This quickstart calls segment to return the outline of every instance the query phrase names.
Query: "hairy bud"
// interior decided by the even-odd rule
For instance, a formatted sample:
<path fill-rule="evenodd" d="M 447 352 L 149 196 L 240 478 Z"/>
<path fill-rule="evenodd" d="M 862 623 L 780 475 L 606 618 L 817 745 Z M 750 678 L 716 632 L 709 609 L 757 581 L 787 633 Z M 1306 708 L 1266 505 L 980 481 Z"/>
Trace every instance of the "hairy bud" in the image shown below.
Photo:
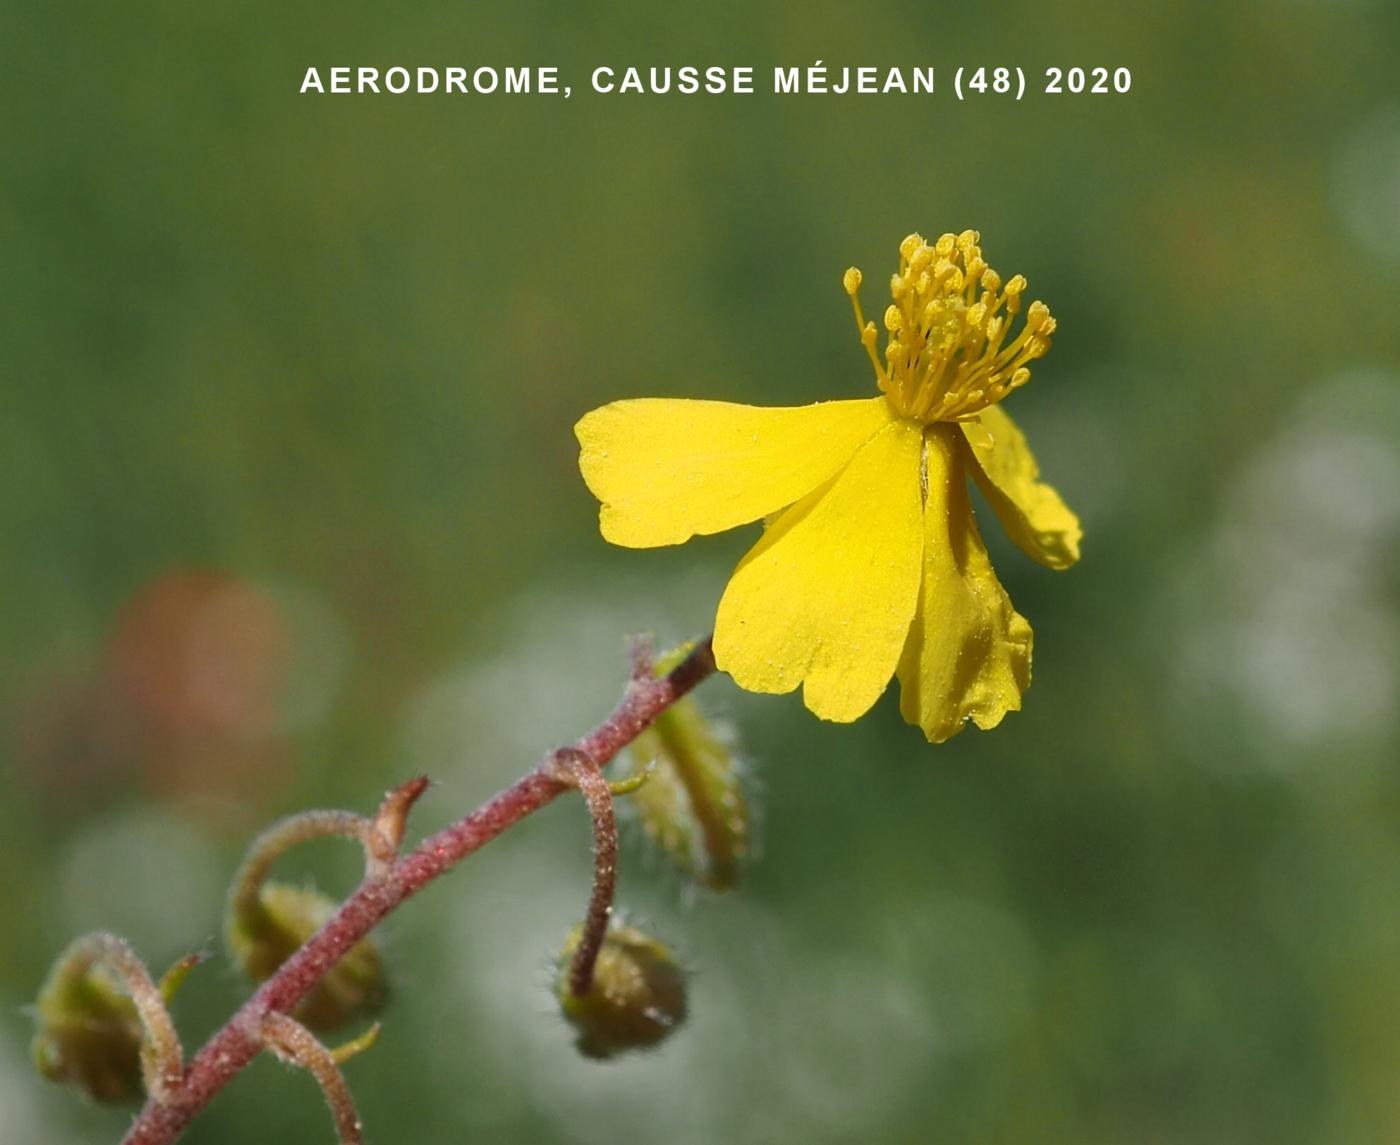
<path fill-rule="evenodd" d="M 591 988 L 580 996 L 570 992 L 568 967 L 584 932 L 581 925 L 573 930 L 561 955 L 556 990 L 564 1016 L 577 1031 L 576 1046 L 587 1057 L 606 1059 L 628 1050 L 651 1047 L 665 1040 L 684 1020 L 687 1012 L 684 974 L 669 948 L 633 927 L 615 926 L 605 937 L 597 959 Z"/>
<path fill-rule="evenodd" d="M 707 719 L 691 697 L 673 704 L 633 741 L 630 751 L 638 769 L 655 765 L 649 780 L 629 796 L 629 803 L 651 841 L 682 871 L 715 890 L 733 887 L 750 846 L 750 813 L 741 782 L 740 768 L 727 734 Z M 656 664 L 657 675 L 664 675 L 690 652 L 689 644 L 662 657 Z"/>
<path fill-rule="evenodd" d="M 110 1103 L 135 1102 L 144 1095 L 140 1048 L 144 1031 L 135 1005 L 115 974 L 103 963 L 76 964 L 66 956 L 56 966 L 40 992 L 36 1007 L 36 1032 L 31 1045 L 32 1060 L 41 1074 L 50 1080 L 72 1084 L 97 1101 Z"/>
<path fill-rule="evenodd" d="M 226 920 L 226 941 L 231 955 L 255 983 L 265 981 L 333 915 L 338 905 L 320 892 L 271 881 L 260 886 L 256 900 L 241 901 Z M 295 1009 L 294 1015 L 310 1029 L 325 1031 L 377 1012 L 387 999 L 387 978 L 383 961 L 374 943 L 367 937 L 352 947 Z"/>

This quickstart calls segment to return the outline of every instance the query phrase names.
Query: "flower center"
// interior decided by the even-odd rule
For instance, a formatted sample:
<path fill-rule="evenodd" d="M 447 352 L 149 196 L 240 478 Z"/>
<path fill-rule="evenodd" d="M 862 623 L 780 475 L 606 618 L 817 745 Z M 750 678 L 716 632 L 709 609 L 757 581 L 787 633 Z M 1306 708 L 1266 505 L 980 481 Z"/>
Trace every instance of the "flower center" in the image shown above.
<path fill-rule="evenodd" d="M 1007 340 L 1013 320 L 1020 310 L 1027 279 L 1018 274 L 1005 283 L 981 256 L 978 231 L 966 230 L 959 235 L 943 234 L 932 246 L 913 233 L 900 244 L 900 268 L 891 281 L 892 303 L 883 315 L 887 337 L 883 364 L 877 350 L 878 332 L 875 322 L 865 320 L 857 295 L 863 277 L 857 268 L 847 269 L 843 282 L 853 305 L 860 336 L 875 369 L 880 388 L 902 415 L 926 423 L 965 419 L 996 402 L 1031 378 L 1027 363 L 1047 353 L 1056 324 L 1044 302 L 1032 301 L 1017 337 Z"/>

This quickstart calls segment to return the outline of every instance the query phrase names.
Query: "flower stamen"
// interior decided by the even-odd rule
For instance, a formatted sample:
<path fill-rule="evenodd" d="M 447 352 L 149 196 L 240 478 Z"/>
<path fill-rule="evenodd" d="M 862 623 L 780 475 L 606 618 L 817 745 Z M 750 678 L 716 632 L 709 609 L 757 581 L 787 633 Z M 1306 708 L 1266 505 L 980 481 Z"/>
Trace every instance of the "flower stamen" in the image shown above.
<path fill-rule="evenodd" d="M 860 335 L 860 339 L 867 352 L 880 383 L 880 389 L 888 391 L 889 380 L 878 354 L 878 331 L 874 323 L 865 320 L 859 300 L 858 293 L 862 280 L 862 273 L 858 268 L 852 267 L 847 269 L 843 277 L 843 285 L 852 303 L 855 319 Z"/>
<path fill-rule="evenodd" d="M 863 279 L 858 268 L 847 269 L 842 283 L 851 299 L 861 340 L 874 367 L 879 387 L 901 414 L 926 423 L 966 419 L 1030 380 L 1028 364 L 1047 353 L 1056 324 L 1044 302 L 1031 302 L 1019 333 L 1008 342 L 1012 322 L 1020 312 L 1027 279 L 1018 274 L 1004 282 L 981 255 L 979 232 L 968 230 L 957 235 L 943 234 L 932 245 L 914 233 L 901 242 L 899 271 L 891 277 L 892 304 L 885 311 L 886 346 L 882 363 L 878 349 L 878 327 L 865 319 L 857 294 Z"/>

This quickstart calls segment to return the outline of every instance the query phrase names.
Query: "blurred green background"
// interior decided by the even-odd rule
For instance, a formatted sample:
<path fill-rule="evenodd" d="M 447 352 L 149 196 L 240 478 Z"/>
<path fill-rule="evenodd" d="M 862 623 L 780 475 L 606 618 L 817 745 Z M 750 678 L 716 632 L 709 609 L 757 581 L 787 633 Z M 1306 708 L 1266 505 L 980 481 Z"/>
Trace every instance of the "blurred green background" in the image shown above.
<path fill-rule="evenodd" d="M 574 420 L 615 397 L 674 394 L 774 405 L 874 393 L 840 282 L 852 262 L 881 283 L 905 233 L 979 228 L 992 266 L 1026 275 L 1060 320 L 1054 351 L 1009 406 L 1086 528 L 1085 559 L 1071 574 L 1044 571 L 986 527 L 999 575 L 1036 630 L 1036 682 L 1020 715 L 931 749 L 887 699 L 851 728 L 818 724 L 794 698 L 754 698 L 713 680 L 702 701 L 740 727 L 763 808 L 763 855 L 733 896 L 695 895 L 630 841 L 620 899 L 694 966 L 692 1023 L 662 1053 L 608 1066 L 578 1060 L 547 992 L 548 966 L 588 892 L 587 816 L 566 800 L 499 841 L 397 915 L 384 932 L 397 992 L 380 1046 L 347 1069 L 375 1142 L 1343 1143 L 1400 1141 L 1400 322 L 1400 7 L 1382 0 L 1096 3 L 637 6 L 138 3 L 116 7 L 10 0 L 0 50 L 0 536 L 0 751 L 0 1140 L 18 1145 L 115 1141 L 128 1114 L 86 1105 L 28 1070 L 28 1004 L 56 952 L 81 931 L 113 927 L 159 966 L 217 936 L 222 889 L 249 835 L 274 816 L 309 806 L 372 807 L 383 788 L 422 770 L 438 781 L 414 825 L 435 829 L 605 714 L 623 681 L 625 633 L 700 634 L 752 529 L 654 553 L 609 550 L 575 466 Z M 559 64 L 574 98 L 297 96 L 307 65 Z M 192 1143 L 331 1140 L 327 1115 L 309 1080 L 264 1060 L 239 1078 L 187 1135 Z M 1130 95 L 954 99 L 951 73 L 960 65 L 1131 67 Z M 753 64 L 760 95 L 606 98 L 583 91 L 593 65 Z M 937 65 L 935 98 L 762 95 L 773 65 Z M 196 971 L 177 1007 L 188 1044 L 199 1044 L 245 992 L 222 958 Z M 355 858 L 326 843 L 284 869 L 348 887 Z"/>

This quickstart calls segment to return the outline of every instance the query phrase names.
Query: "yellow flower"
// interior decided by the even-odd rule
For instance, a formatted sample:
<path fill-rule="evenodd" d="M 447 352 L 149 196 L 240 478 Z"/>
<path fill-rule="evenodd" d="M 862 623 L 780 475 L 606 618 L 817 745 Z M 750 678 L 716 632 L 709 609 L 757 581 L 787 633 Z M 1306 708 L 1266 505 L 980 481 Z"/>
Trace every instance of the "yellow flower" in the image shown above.
<path fill-rule="evenodd" d="M 981 257 L 977 231 L 926 242 L 917 233 L 904 239 L 884 324 L 888 336 L 882 362 L 875 323 L 865 321 L 857 298 L 862 274 L 852 267 L 843 279 L 883 396 L 789 408 L 761 408 L 711 401 L 650 398 L 615 402 L 586 414 L 576 426 L 582 476 L 601 503 L 602 536 L 627 547 L 666 546 L 764 519 L 765 533 L 738 564 L 719 605 L 713 640 L 717 665 L 748 691 L 785 694 L 802 685 L 805 706 L 822 718 L 848 723 L 866 712 L 898 673 L 903 716 L 937 743 L 956 733 L 969 718 L 985 730 L 1019 707 L 1030 678 L 1032 632 L 995 576 L 971 509 L 966 478 L 975 480 L 1012 538 L 1029 556 L 1054 569 L 1064 569 L 1079 559 L 1080 523 L 1052 487 L 1042 483 L 1023 434 L 996 403 L 1030 378 L 1028 364 L 1046 353 L 1056 324 L 1043 302 L 1031 302 L 1015 337 L 1011 336 L 1027 281 L 1018 274 L 1004 283 Z"/>

